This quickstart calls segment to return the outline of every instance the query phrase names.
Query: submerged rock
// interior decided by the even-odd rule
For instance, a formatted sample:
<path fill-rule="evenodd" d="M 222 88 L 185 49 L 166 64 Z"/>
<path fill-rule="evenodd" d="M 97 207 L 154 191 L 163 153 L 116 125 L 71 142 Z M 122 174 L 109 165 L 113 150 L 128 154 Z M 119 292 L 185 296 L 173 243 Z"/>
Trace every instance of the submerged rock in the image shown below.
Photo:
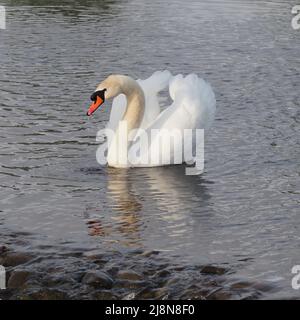
<path fill-rule="evenodd" d="M 12 267 L 27 263 L 29 261 L 32 259 L 32 256 L 26 253 L 22 253 L 22 252 L 20 253 L 12 253 L 6 254 L 0 258 L 0 264 L 6 267 Z"/>
<path fill-rule="evenodd" d="M 133 281 L 141 280 L 144 278 L 141 275 L 134 271 L 130 270 L 123 270 L 125 271 L 120 271 L 117 273 L 117 277 L 120 279 L 124 280 L 128 280 Z"/>
<path fill-rule="evenodd" d="M 119 288 L 126 289 L 124 288 L 131 290 L 144 288 L 148 286 L 149 286 L 149 282 L 141 280 L 132 281 L 126 280 L 118 280 L 116 283 L 116 287 Z"/>
<path fill-rule="evenodd" d="M 30 273 L 28 271 L 22 270 L 16 270 L 14 271 L 13 271 L 8 281 L 8 288 L 19 288 L 23 286 L 26 282 L 29 277 Z"/>
<path fill-rule="evenodd" d="M 141 255 L 144 257 L 149 257 L 153 255 L 158 255 L 159 253 L 159 251 L 155 250 L 147 250 L 149 251 L 144 251 Z"/>
<path fill-rule="evenodd" d="M 28 293 L 26 293 L 18 297 L 21 300 L 66 300 L 70 299 L 68 295 L 64 292 L 60 290 L 54 289 L 50 289 L 44 288 L 46 289 L 40 289 L 40 290 Z"/>
<path fill-rule="evenodd" d="M 201 268 L 201 273 L 206 274 L 219 275 L 223 275 L 228 271 L 225 268 L 217 266 L 209 265 L 205 266 Z"/>
<path fill-rule="evenodd" d="M 98 291 L 93 294 L 92 293 L 92 298 L 98 300 L 117 300 L 119 297 L 115 295 L 112 291 L 106 290 L 100 290 L 102 291 Z"/>
<path fill-rule="evenodd" d="M 8 248 L 5 246 L 0 246 L 0 255 L 8 251 Z"/>
<path fill-rule="evenodd" d="M 107 258 L 105 258 L 105 255 L 101 252 L 97 250 L 91 250 L 93 251 L 89 251 L 84 253 L 84 257 L 88 259 L 89 260 L 96 260 L 105 261 L 103 262 L 107 261 Z"/>
<path fill-rule="evenodd" d="M 230 300 L 232 298 L 232 294 L 228 291 L 223 290 L 220 288 L 215 290 L 207 296 L 206 297 L 207 300 Z"/>
<path fill-rule="evenodd" d="M 235 290 L 236 289 L 247 289 L 252 286 L 252 283 L 251 283 L 247 281 L 238 281 L 234 283 L 230 286 L 230 288 Z"/>
<path fill-rule="evenodd" d="M 82 281 L 82 283 L 93 286 L 93 287 L 98 288 L 102 288 L 109 289 L 113 287 L 114 282 L 106 273 L 99 271 L 89 271 L 83 276 Z"/>
<path fill-rule="evenodd" d="M 147 287 L 146 287 L 137 294 L 136 299 L 146 299 L 144 300 L 150 299 L 148 300 L 157 299 L 163 299 L 168 298 L 168 289 L 166 288 L 161 288 L 155 289 Z"/>

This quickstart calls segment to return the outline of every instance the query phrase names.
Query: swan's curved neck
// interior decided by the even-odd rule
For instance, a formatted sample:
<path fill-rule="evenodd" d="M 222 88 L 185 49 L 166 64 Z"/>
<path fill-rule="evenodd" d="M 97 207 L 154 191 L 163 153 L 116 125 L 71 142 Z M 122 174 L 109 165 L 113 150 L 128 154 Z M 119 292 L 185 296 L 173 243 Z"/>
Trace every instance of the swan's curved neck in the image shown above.
<path fill-rule="evenodd" d="M 145 98 L 144 93 L 142 89 L 136 81 L 131 78 L 127 77 L 125 81 L 122 81 L 121 88 L 122 93 L 127 97 L 127 103 L 126 110 L 122 119 L 122 120 L 127 122 L 128 133 L 129 131 L 139 128 L 143 119 L 145 108 Z"/>
<path fill-rule="evenodd" d="M 145 98 L 143 90 L 136 81 L 129 77 L 125 76 L 115 76 L 114 79 L 117 89 L 114 96 L 120 94 L 124 94 L 127 99 L 127 104 L 126 109 L 121 121 L 118 124 L 116 128 L 112 139 L 109 144 L 107 159 L 108 164 L 120 167 L 126 167 L 128 164 L 128 157 L 127 153 L 134 138 L 137 132 L 135 129 L 139 129 L 144 116 L 145 106 Z M 127 129 L 127 135 L 123 132 Z M 124 128 L 124 123 L 126 124 L 126 128 Z"/>

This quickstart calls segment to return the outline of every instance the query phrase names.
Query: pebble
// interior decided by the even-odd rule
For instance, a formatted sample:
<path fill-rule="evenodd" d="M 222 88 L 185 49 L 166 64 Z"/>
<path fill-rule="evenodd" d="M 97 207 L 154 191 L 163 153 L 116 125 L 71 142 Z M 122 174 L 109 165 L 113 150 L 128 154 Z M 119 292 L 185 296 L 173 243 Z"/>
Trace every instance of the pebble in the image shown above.
<path fill-rule="evenodd" d="M 246 289 L 252 286 L 252 283 L 245 281 L 238 281 L 240 282 L 236 282 L 231 285 L 231 289 Z"/>
<path fill-rule="evenodd" d="M 141 254 L 143 257 L 149 257 L 153 255 L 158 255 L 159 253 L 159 251 L 153 250 L 149 250 L 144 252 Z"/>
<path fill-rule="evenodd" d="M 89 251 L 84 253 L 84 257 L 88 259 L 89 260 L 101 260 L 108 261 L 106 260 L 108 259 L 104 258 L 104 254 L 102 252 L 95 250 L 91 251 Z"/>
<path fill-rule="evenodd" d="M 142 280 L 143 278 L 142 276 L 134 271 L 130 270 L 123 270 L 125 271 L 120 271 L 117 273 L 117 277 L 120 279 L 125 280 L 129 280 L 133 281 Z"/>
<path fill-rule="evenodd" d="M 148 286 L 149 284 L 149 282 L 145 281 L 136 281 L 122 280 L 118 280 L 116 283 L 116 287 L 124 289 L 124 288 L 132 290 L 144 288 Z"/>
<path fill-rule="evenodd" d="M 42 289 L 40 290 L 24 294 L 19 297 L 20 300 L 66 300 L 70 299 L 66 293 L 60 290 L 48 289 Z"/>
<path fill-rule="evenodd" d="M 217 266 L 209 265 L 202 267 L 201 272 L 201 273 L 206 274 L 219 275 L 223 275 L 228 271 L 225 268 Z"/>
<path fill-rule="evenodd" d="M 0 254 L 2 254 L 8 251 L 8 248 L 5 246 L 0 246 Z"/>
<path fill-rule="evenodd" d="M 0 258 L 0 264 L 6 267 L 13 267 L 26 263 L 32 259 L 32 256 L 26 253 L 9 253 L 11 254 L 7 254 Z"/>
<path fill-rule="evenodd" d="M 8 288 L 19 288 L 23 286 L 26 282 L 30 274 L 28 271 L 22 270 L 16 270 L 12 272 L 10 278 L 9 276 L 8 284 Z"/>
<path fill-rule="evenodd" d="M 114 282 L 106 273 L 99 271 L 89 271 L 83 276 L 82 281 L 82 283 L 93 286 L 93 287 L 98 288 L 102 288 L 109 289 L 113 287 Z"/>
<path fill-rule="evenodd" d="M 148 287 L 140 291 L 136 297 L 138 299 L 147 299 L 151 300 L 156 299 L 163 299 L 164 297 L 168 297 L 168 292 L 167 288 L 150 289 Z"/>

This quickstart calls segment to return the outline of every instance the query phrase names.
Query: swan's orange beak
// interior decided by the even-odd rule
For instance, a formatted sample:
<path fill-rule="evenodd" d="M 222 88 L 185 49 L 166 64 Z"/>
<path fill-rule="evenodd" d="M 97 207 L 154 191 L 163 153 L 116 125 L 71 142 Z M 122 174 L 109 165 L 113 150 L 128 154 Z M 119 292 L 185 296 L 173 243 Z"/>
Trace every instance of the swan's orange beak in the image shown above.
<path fill-rule="evenodd" d="M 104 100 L 100 97 L 98 95 L 96 101 L 92 103 L 87 112 L 87 116 L 91 116 L 104 102 Z"/>

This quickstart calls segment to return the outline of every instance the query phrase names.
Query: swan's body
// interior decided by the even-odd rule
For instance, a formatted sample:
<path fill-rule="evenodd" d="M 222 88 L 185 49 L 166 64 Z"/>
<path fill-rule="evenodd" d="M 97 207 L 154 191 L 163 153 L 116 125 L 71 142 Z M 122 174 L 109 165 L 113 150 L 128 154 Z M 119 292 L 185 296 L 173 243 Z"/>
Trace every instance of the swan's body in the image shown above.
<path fill-rule="evenodd" d="M 173 130 L 184 135 L 184 129 L 206 129 L 210 127 L 214 118 L 216 107 L 215 97 L 210 85 L 203 80 L 198 78 L 195 74 L 191 74 L 184 78 L 181 74 L 173 77 L 168 71 L 154 73 L 149 79 L 136 81 L 129 77 L 120 75 L 111 75 L 97 87 L 96 92 L 105 92 L 105 98 L 114 98 L 109 122 L 107 128 L 115 133 L 114 138 L 108 142 L 107 162 L 109 166 L 115 167 L 150 166 L 158 166 L 188 162 L 192 160 L 184 158 L 182 147 L 183 140 L 174 136 L 170 148 L 157 148 L 159 140 Z M 169 85 L 169 92 L 173 102 L 170 106 L 161 111 L 157 95 L 161 91 Z M 125 122 L 127 126 L 128 140 L 130 139 L 126 148 L 122 148 L 118 133 Z M 146 149 L 141 147 L 141 142 L 144 137 L 151 137 Z M 145 162 L 144 153 L 151 154 Z M 178 152 L 182 154 L 181 161 L 177 158 Z"/>

